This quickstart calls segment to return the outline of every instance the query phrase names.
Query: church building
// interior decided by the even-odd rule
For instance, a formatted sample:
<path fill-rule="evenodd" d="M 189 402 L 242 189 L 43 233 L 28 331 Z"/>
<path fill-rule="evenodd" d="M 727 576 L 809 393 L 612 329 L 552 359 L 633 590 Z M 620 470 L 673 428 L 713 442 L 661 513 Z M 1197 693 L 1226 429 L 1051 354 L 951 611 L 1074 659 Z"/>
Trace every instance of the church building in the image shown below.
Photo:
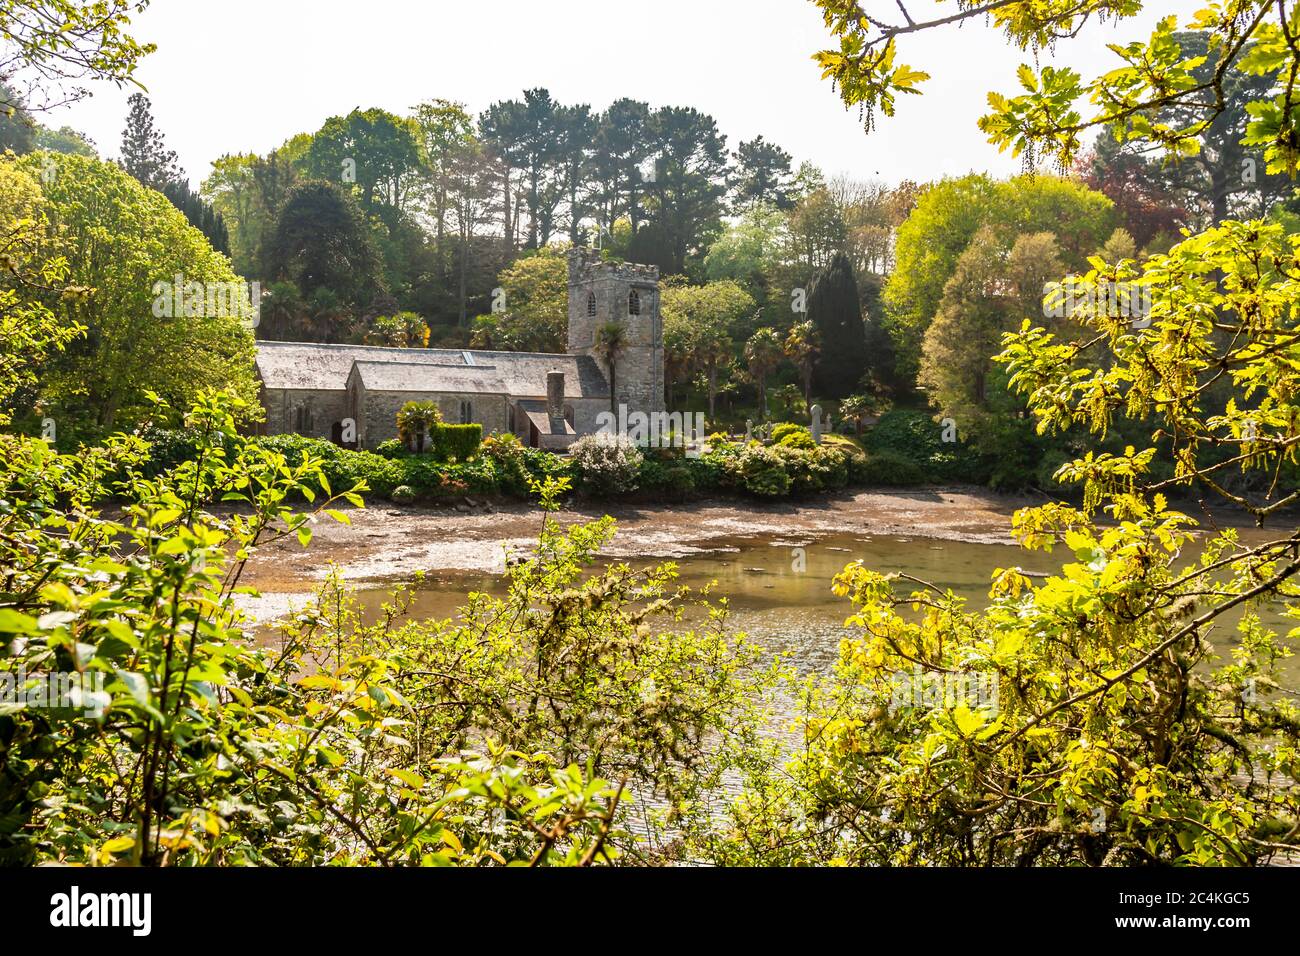
<path fill-rule="evenodd" d="M 567 352 L 558 354 L 446 349 L 408 349 L 368 346 L 258 341 L 256 367 L 266 419 L 265 434 L 295 433 L 369 450 L 397 436 L 396 414 L 408 401 L 434 401 L 448 423 L 480 423 L 485 433 L 513 432 L 528 446 L 562 451 L 578 437 L 598 430 L 597 416 L 625 405 L 630 411 L 663 411 L 664 377 L 663 333 L 657 267 L 601 261 L 598 251 L 574 248 L 568 255 L 568 319 Z M 622 327 L 621 345 L 611 369 L 597 346 L 600 330 L 613 322 Z"/>

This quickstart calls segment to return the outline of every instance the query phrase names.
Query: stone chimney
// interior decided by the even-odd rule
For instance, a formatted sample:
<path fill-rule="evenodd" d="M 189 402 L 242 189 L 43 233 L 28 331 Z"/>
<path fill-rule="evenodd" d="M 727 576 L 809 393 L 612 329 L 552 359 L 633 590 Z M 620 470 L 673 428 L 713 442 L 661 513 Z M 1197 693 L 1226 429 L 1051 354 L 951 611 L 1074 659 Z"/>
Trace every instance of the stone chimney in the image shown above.
<path fill-rule="evenodd" d="M 552 370 L 547 373 L 547 412 L 549 417 L 554 420 L 563 419 L 564 415 L 565 381 L 565 376 L 563 372 L 558 370 Z"/>

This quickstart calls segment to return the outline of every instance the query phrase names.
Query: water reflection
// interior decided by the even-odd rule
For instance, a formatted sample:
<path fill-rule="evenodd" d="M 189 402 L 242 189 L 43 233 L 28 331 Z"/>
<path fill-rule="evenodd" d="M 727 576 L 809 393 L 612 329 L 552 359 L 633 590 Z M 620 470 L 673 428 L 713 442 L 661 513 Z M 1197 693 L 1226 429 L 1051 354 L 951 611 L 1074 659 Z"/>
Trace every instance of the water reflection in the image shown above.
<path fill-rule="evenodd" d="M 808 539 L 739 538 L 720 543 L 714 551 L 676 559 L 682 582 L 698 590 L 716 581 L 711 594 L 729 599 L 734 630 L 744 631 L 756 642 L 782 654 L 802 671 L 827 673 L 835 660 L 841 639 L 852 632 L 843 626 L 852 605 L 831 593 L 832 578 L 850 561 L 861 560 L 870 567 L 903 572 L 954 592 L 966 599 L 972 611 L 987 606 L 990 575 L 996 567 L 1018 566 L 1029 572 L 1052 572 L 1071 557 L 1059 547 L 1054 554 L 1026 551 L 1011 545 L 982 544 L 884 535 L 872 536 L 848 535 Z M 499 576 L 477 573 L 439 572 L 428 575 L 413 601 L 413 613 L 419 617 L 453 617 L 469 591 L 503 592 L 503 580 Z M 366 610 L 375 611 L 388 597 L 392 584 L 370 584 L 357 593 Z M 1210 634 L 1218 653 L 1226 658 L 1235 641 L 1235 616 Z M 1283 664 L 1284 686 L 1300 689 L 1300 659 L 1293 658 Z M 1284 633 L 1290 626 L 1273 614 L 1266 621 Z M 306 596 L 294 596 L 295 607 L 305 603 Z M 641 564 L 663 560 L 647 554 Z"/>

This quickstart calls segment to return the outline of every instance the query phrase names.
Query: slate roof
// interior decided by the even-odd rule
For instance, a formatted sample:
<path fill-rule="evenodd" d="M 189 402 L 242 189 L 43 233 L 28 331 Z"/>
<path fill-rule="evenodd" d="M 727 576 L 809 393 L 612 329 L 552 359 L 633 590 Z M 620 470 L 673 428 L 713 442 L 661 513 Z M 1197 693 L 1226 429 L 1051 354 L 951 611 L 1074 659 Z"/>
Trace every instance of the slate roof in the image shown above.
<path fill-rule="evenodd" d="M 559 354 L 440 349 L 400 349 L 387 347 L 258 341 L 256 369 L 266 389 L 344 390 L 354 362 L 364 366 L 367 388 L 386 390 L 370 381 L 418 383 L 392 390 L 413 391 L 444 391 L 505 393 L 515 397 L 545 397 L 547 371 L 558 370 L 565 372 L 565 398 L 609 398 L 609 387 L 601 368 L 593 357 Z M 401 366 L 390 373 L 382 373 L 371 366 Z M 470 368 L 479 368 L 479 373 L 467 373 Z"/>
<path fill-rule="evenodd" d="M 546 402 L 534 400 L 521 400 L 517 404 L 538 430 L 540 434 L 549 435 L 558 434 L 577 435 L 573 427 L 564 417 L 554 418 L 549 415 Z"/>
<path fill-rule="evenodd" d="M 491 394 L 504 394 L 505 390 L 494 366 L 449 365 L 436 363 L 357 360 L 353 366 L 367 391 L 413 392 L 438 391 Z"/>

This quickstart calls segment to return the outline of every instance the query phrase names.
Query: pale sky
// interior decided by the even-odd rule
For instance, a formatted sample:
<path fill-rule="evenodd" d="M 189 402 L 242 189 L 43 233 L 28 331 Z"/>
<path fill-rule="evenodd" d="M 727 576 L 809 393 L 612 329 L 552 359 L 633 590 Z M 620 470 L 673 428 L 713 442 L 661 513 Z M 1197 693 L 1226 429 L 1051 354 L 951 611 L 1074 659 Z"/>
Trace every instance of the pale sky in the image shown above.
<path fill-rule="evenodd" d="M 830 43 L 817 9 L 808 0 L 658 0 L 636 3 L 607 0 L 424 0 L 157 0 L 136 22 L 135 36 L 159 46 L 137 72 L 148 89 L 157 123 L 196 187 L 215 158 L 227 152 L 267 152 L 295 133 L 316 130 L 327 117 L 374 105 L 402 114 L 420 100 L 439 97 L 465 102 L 475 115 L 493 101 L 520 97 L 525 88 L 544 85 L 561 103 L 587 103 L 597 110 L 624 96 L 662 105 L 692 106 L 714 117 L 730 148 L 759 134 L 832 174 L 845 173 L 864 179 L 925 181 L 975 170 L 1003 175 L 1018 171 L 1020 162 L 988 145 L 975 124 L 989 90 L 1016 93 L 1015 68 L 1027 59 L 981 21 L 902 39 L 899 59 L 932 74 L 922 96 L 901 98 L 895 119 L 884 118 L 870 137 L 843 106 L 810 57 Z M 1195 9 L 1190 0 L 1170 0 L 1124 24 L 1091 25 L 1059 58 L 1088 76 L 1119 65 L 1105 45 L 1144 38 L 1159 15 Z M 95 139 L 102 156 L 117 156 L 129 92 L 105 85 L 89 100 L 44 116 L 46 125 L 72 125 Z M 951 3 L 911 0 L 913 16 L 949 11 Z M 868 0 L 883 11 L 895 12 L 893 0 Z"/>

